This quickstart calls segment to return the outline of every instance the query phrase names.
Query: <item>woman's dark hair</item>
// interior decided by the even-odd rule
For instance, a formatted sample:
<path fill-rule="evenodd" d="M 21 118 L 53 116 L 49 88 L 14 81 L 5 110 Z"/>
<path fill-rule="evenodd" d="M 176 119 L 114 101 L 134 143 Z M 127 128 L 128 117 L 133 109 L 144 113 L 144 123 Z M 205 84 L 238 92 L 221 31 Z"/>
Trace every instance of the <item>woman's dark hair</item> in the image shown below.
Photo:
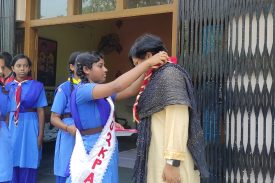
<path fill-rule="evenodd" d="M 88 67 L 90 69 L 92 68 L 93 64 L 101 60 L 99 59 L 104 59 L 104 57 L 101 53 L 94 51 L 90 52 L 86 52 L 82 53 L 77 56 L 76 61 L 77 75 L 81 78 L 81 82 L 86 83 L 90 82 L 89 81 L 84 72 L 83 69 L 84 66 Z"/>
<path fill-rule="evenodd" d="M 18 54 L 16 55 L 15 55 L 12 61 L 11 67 L 12 66 L 14 66 L 19 59 L 26 59 L 30 68 L 32 65 L 31 60 L 29 59 L 30 58 L 23 54 Z M 31 70 L 28 74 L 28 76 L 31 76 Z M 15 72 L 14 75 L 16 75 Z"/>
<path fill-rule="evenodd" d="M 71 90 L 72 92 L 74 88 L 73 77 L 73 72 L 70 68 L 70 64 L 75 65 L 75 63 L 77 56 L 82 52 L 77 51 L 72 53 L 71 54 L 69 58 L 68 65 L 68 69 L 69 73 L 70 83 Z"/>
<path fill-rule="evenodd" d="M 131 62 L 134 61 L 131 59 L 135 58 L 144 59 L 146 55 L 147 52 L 151 52 L 153 55 L 159 52 L 160 51 L 166 51 L 167 53 L 167 50 L 163 42 L 160 37 L 150 34 L 145 34 L 137 38 L 130 49 L 128 56 Z"/>
<path fill-rule="evenodd" d="M 12 58 L 11 54 L 10 54 L 7 52 L 2 52 L 0 55 L 0 59 L 3 59 L 5 63 L 5 66 L 11 70 L 12 62 Z"/>

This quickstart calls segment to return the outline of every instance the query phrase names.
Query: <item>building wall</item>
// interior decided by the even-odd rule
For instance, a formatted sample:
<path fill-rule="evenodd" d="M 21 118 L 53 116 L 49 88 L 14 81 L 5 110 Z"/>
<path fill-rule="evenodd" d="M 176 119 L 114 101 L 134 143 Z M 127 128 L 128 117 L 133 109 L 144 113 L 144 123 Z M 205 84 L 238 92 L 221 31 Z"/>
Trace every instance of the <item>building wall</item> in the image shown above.
<path fill-rule="evenodd" d="M 68 75 L 67 65 L 69 56 L 71 52 L 79 50 L 88 50 L 91 46 L 91 42 L 88 40 L 91 40 L 91 32 L 88 28 L 82 29 L 69 25 L 65 25 L 67 26 L 55 26 L 40 28 L 38 29 L 38 33 L 39 37 L 41 37 L 57 41 L 57 58 L 56 79 L 56 85 L 60 84 L 61 83 L 65 81 Z"/>

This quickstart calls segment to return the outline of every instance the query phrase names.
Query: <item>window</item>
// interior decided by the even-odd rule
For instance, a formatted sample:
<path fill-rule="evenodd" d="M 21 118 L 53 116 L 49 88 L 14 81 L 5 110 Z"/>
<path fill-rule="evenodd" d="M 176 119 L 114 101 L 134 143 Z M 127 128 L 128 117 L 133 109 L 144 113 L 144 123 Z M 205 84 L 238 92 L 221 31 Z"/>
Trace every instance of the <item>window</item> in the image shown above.
<path fill-rule="evenodd" d="M 37 3 L 37 8 L 38 12 L 37 14 L 37 18 L 41 19 L 45 18 L 58 17 L 63 16 L 67 16 L 67 0 L 38 0 Z"/>
<path fill-rule="evenodd" d="M 116 9 L 116 0 L 82 0 L 81 6 L 81 13 L 83 14 L 97 12 L 112 11 Z"/>
<path fill-rule="evenodd" d="M 173 2 L 173 0 L 127 0 L 127 8 L 136 8 L 143 7 L 152 6 L 159 5 L 168 4 L 172 4 Z"/>

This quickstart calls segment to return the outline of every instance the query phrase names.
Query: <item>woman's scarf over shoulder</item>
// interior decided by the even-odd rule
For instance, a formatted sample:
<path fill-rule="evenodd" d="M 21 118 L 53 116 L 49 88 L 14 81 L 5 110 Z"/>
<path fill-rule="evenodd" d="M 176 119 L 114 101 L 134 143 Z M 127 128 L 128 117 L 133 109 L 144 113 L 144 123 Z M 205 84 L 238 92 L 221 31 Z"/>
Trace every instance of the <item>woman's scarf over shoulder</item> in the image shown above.
<path fill-rule="evenodd" d="M 197 105 L 192 82 L 187 72 L 179 65 L 167 63 L 163 66 L 154 72 L 149 83 L 139 99 L 139 103 L 137 107 L 138 112 L 141 122 L 139 125 L 139 135 L 137 143 L 137 157 L 134 172 L 134 176 L 135 182 L 146 182 L 146 172 L 148 153 L 151 135 L 150 129 L 151 115 L 162 110 L 167 106 L 176 104 L 189 105 L 189 133 L 187 145 L 190 152 L 191 152 L 195 165 L 198 169 L 200 171 L 201 177 L 208 177 L 209 175 L 205 155 L 205 146 L 203 132 L 201 125 L 199 114 L 197 111 Z"/>

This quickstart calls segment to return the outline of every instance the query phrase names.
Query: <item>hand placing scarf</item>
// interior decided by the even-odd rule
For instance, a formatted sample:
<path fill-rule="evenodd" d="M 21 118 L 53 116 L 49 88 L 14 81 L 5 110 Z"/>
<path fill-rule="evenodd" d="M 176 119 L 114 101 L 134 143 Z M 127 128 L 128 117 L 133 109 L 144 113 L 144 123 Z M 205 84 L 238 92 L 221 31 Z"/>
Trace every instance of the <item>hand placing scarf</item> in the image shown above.
<path fill-rule="evenodd" d="M 154 66 L 145 73 L 145 77 L 143 81 L 142 85 L 138 94 L 136 98 L 136 100 L 133 106 L 133 120 L 138 123 L 140 122 L 139 116 L 138 115 L 137 108 L 139 100 L 139 99 L 141 95 L 145 89 L 150 80 L 151 77 L 154 71 L 161 67 L 161 65 L 159 64 Z M 170 57 L 169 61 L 166 63 L 172 63 L 176 64 L 177 62 L 176 58 L 174 57 Z"/>

